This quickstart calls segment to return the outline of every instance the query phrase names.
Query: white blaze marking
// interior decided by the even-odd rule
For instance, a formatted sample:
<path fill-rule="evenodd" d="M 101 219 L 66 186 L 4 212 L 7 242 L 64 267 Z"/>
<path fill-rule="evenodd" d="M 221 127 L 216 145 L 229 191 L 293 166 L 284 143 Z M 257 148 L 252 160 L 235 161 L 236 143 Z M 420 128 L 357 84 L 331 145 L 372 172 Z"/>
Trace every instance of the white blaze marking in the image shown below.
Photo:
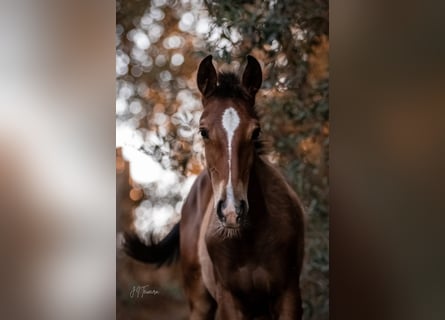
<path fill-rule="evenodd" d="M 235 203 L 232 184 L 231 177 L 231 160 L 232 142 L 233 136 L 240 123 L 240 119 L 235 109 L 230 107 L 224 111 L 222 119 L 222 124 L 225 130 L 227 135 L 228 147 L 228 155 L 229 175 L 228 182 L 226 190 L 228 201 L 227 206 L 232 205 L 234 209 Z"/>

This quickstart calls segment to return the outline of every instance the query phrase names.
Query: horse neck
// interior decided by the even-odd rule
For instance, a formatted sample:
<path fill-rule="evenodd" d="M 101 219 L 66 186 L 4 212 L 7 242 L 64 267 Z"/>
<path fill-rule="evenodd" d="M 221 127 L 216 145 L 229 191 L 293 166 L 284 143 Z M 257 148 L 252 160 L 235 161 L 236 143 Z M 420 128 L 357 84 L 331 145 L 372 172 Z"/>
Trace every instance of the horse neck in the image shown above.
<path fill-rule="evenodd" d="M 264 160 L 257 155 L 255 155 L 249 178 L 248 196 L 249 206 L 250 207 L 249 211 L 253 219 L 263 218 L 266 213 L 266 202 L 265 204 L 266 195 L 264 186 L 264 182 L 268 180 L 269 172 L 270 171 L 266 170 Z"/>
<path fill-rule="evenodd" d="M 272 164 L 262 156 L 255 155 L 254 162 L 250 173 L 248 193 L 249 209 L 249 213 L 253 219 L 258 219 L 262 221 L 267 221 L 271 214 L 274 215 L 286 215 L 291 202 L 294 203 L 298 203 L 284 178 Z"/>

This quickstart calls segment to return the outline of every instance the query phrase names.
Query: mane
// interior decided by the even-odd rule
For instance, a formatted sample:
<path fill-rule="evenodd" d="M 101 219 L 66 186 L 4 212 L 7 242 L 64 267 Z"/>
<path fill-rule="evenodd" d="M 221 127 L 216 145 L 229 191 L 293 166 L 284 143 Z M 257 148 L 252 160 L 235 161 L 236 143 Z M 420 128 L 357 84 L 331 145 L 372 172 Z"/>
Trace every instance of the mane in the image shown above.
<path fill-rule="evenodd" d="M 215 96 L 221 98 L 238 98 L 247 100 L 251 100 L 252 98 L 248 93 L 242 86 L 239 77 L 235 73 L 231 72 L 218 72 L 218 84 L 213 94 Z"/>

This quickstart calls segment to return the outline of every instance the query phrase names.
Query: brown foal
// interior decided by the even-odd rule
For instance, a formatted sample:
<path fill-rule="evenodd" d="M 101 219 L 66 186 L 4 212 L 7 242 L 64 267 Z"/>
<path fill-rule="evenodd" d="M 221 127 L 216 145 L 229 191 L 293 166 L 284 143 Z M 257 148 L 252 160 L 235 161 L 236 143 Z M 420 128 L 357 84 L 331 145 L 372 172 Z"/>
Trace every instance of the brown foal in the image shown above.
<path fill-rule="evenodd" d="M 259 62 L 251 56 L 247 56 L 247 65 L 240 80 L 234 73 L 217 73 L 212 62 L 212 57 L 208 56 L 200 63 L 197 80 L 204 108 L 200 122 L 200 133 L 204 141 L 207 167 L 197 178 L 183 206 L 181 220 L 160 243 L 143 244 L 135 235 L 126 235 L 125 249 L 129 255 L 144 262 L 161 264 L 169 260 L 179 252 L 185 288 L 191 310 L 190 319 L 222 319 L 226 320 L 247 319 L 301 319 L 302 311 L 299 278 L 302 265 L 304 246 L 304 233 L 303 210 L 298 198 L 278 170 L 273 167 L 262 154 L 259 119 L 255 109 L 255 96 L 262 83 L 262 72 Z"/>

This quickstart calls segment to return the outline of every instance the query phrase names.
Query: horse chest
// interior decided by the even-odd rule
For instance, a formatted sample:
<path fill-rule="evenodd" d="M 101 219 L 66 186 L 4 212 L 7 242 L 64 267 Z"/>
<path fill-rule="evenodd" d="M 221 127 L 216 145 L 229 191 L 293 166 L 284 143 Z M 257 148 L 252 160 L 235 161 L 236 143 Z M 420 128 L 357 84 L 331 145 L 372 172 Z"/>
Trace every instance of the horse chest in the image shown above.
<path fill-rule="evenodd" d="M 275 246 L 265 245 L 266 241 L 257 240 L 257 245 L 252 246 L 252 241 L 247 240 L 239 242 L 235 241 L 224 244 L 216 242 L 209 247 L 209 253 L 212 258 L 212 264 L 214 271 L 215 281 L 231 291 L 244 295 L 270 296 L 279 293 L 286 286 L 286 279 L 287 261 L 279 250 L 276 250 Z"/>
<path fill-rule="evenodd" d="M 268 294 L 273 292 L 276 288 L 277 284 L 274 278 L 272 272 L 265 266 L 261 266 L 245 265 L 235 269 L 234 271 L 226 274 L 226 279 L 223 280 L 223 282 L 227 282 L 228 287 L 235 291 L 243 293 L 255 292 L 257 293 Z"/>
<path fill-rule="evenodd" d="M 268 256 L 268 258 L 258 259 L 257 254 L 254 258 L 247 253 L 241 251 L 239 255 L 225 256 L 222 260 L 216 259 L 214 262 L 214 267 L 218 278 L 217 280 L 232 291 L 243 293 L 271 294 L 279 290 L 283 285 L 282 276 L 284 274 L 278 257 Z"/>

